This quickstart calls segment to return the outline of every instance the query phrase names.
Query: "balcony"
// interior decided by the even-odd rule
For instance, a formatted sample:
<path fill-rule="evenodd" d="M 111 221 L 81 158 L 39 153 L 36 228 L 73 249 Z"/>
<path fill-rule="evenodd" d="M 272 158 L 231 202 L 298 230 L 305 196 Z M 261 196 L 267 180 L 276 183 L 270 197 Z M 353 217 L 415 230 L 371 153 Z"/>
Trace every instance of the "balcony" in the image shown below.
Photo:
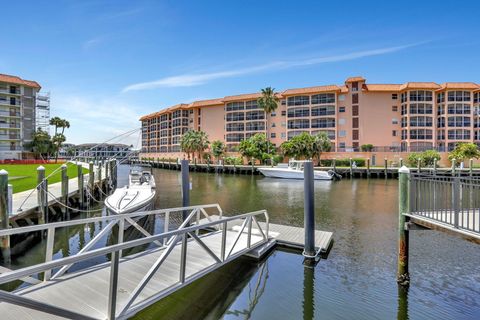
<path fill-rule="evenodd" d="M 5 134 L 7 135 L 0 135 L 0 140 L 20 140 L 20 135 L 16 134 L 18 135 L 11 135 Z"/>
<path fill-rule="evenodd" d="M 15 101 L 15 103 L 11 102 L 13 101 L 8 100 L 0 99 L 0 105 L 13 106 L 21 107 L 19 106 L 21 106 L 21 102 L 19 101 Z"/>
<path fill-rule="evenodd" d="M 7 128 L 16 129 L 20 129 L 20 124 L 18 123 L 0 123 L 0 128 Z"/>
<path fill-rule="evenodd" d="M 1 110 L 0 110 L 0 116 L 7 117 L 21 117 L 21 116 L 20 112 L 5 111 Z"/>
<path fill-rule="evenodd" d="M 7 89 L 4 87 L 2 88 L 0 88 L 0 94 L 5 94 L 16 95 L 20 95 L 21 93 L 19 89 Z"/>

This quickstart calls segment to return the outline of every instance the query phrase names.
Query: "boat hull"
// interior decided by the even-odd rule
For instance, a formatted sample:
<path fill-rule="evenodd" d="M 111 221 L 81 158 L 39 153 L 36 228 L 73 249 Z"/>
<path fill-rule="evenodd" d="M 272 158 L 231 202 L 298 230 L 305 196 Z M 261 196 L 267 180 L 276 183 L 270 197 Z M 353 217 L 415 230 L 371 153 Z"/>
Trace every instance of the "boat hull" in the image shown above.
<path fill-rule="evenodd" d="M 274 178 L 291 179 L 304 180 L 304 175 L 303 171 L 299 171 L 286 169 L 270 168 L 259 168 L 259 170 L 264 176 Z M 324 171 L 314 171 L 314 180 L 332 180 L 333 176 Z"/>

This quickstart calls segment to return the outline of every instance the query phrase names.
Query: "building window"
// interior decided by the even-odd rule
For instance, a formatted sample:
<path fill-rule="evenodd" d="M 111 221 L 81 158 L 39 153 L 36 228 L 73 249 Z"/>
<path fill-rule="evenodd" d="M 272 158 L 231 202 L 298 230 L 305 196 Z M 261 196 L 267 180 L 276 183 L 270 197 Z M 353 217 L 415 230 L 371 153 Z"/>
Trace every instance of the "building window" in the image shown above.
<path fill-rule="evenodd" d="M 359 128 L 359 119 L 357 118 L 353 118 L 352 121 L 352 128 Z"/>
<path fill-rule="evenodd" d="M 341 125 L 345 125 L 346 121 L 344 118 L 340 118 L 338 122 L 340 126 Z"/>
<path fill-rule="evenodd" d="M 284 99 L 281 100 L 281 105 L 284 106 L 286 105 L 286 100 Z"/>
<path fill-rule="evenodd" d="M 322 118 L 318 119 L 312 119 L 311 124 L 311 128 L 331 128 L 335 127 L 335 119 L 333 118 Z"/>
<path fill-rule="evenodd" d="M 420 90 L 418 91 L 410 91 L 410 101 L 432 101 L 433 94 L 432 91 L 426 91 Z"/>
<path fill-rule="evenodd" d="M 471 125 L 470 117 L 454 116 L 456 117 L 448 117 L 448 126 L 451 127 L 470 127 Z"/>
<path fill-rule="evenodd" d="M 274 113 L 273 111 L 270 115 L 271 117 L 275 117 L 276 115 L 275 111 Z"/>
<path fill-rule="evenodd" d="M 244 123 L 227 123 L 226 126 L 226 130 L 227 132 L 238 131 L 244 131 L 245 125 L 244 127 Z"/>
<path fill-rule="evenodd" d="M 344 101 L 345 100 L 345 96 L 346 95 L 342 94 L 338 96 L 338 100 L 340 101 Z"/>
<path fill-rule="evenodd" d="M 288 112 L 288 118 L 302 117 L 306 117 L 310 116 L 310 109 L 308 108 L 295 108 L 293 109 L 289 109 Z"/>
<path fill-rule="evenodd" d="M 335 114 L 335 106 L 333 105 L 328 105 L 330 106 L 314 107 L 313 107 L 311 111 L 311 115 L 312 117 L 316 116 L 333 115 Z"/>
<path fill-rule="evenodd" d="M 277 124 L 273 123 L 271 125 L 272 128 L 276 127 L 276 125 Z"/>
<path fill-rule="evenodd" d="M 244 121 L 245 117 L 245 114 L 242 112 L 235 112 L 231 113 L 227 113 L 226 117 L 226 121 L 228 122 L 235 121 Z"/>
<path fill-rule="evenodd" d="M 433 112 L 433 108 L 432 104 L 416 103 L 414 104 L 410 104 L 410 114 L 432 114 Z"/>
<path fill-rule="evenodd" d="M 347 133 L 346 134 L 346 130 L 340 130 L 338 136 L 341 137 L 346 137 Z"/>
<path fill-rule="evenodd" d="M 281 133 L 281 138 L 284 139 L 286 138 L 286 133 L 284 132 Z"/>
<path fill-rule="evenodd" d="M 442 93 L 438 93 L 437 96 L 437 103 L 441 103 L 445 102 L 445 92 L 440 92 Z"/>
<path fill-rule="evenodd" d="M 246 116 L 245 119 L 248 120 L 261 120 L 265 119 L 265 115 L 264 111 L 249 111 L 251 112 L 246 112 Z"/>
<path fill-rule="evenodd" d="M 468 91 L 449 91 L 448 94 L 448 100 L 449 102 L 456 101 L 463 101 L 467 102 L 470 101 L 470 92 Z"/>
<path fill-rule="evenodd" d="M 396 137 L 397 135 L 397 131 L 396 130 L 392 130 L 392 136 Z"/>
<path fill-rule="evenodd" d="M 392 100 L 397 100 L 398 98 L 398 94 L 394 93 L 396 94 L 392 94 Z"/>
<path fill-rule="evenodd" d="M 276 133 L 271 133 L 271 138 L 276 138 Z"/>
<path fill-rule="evenodd" d="M 397 112 L 398 110 L 398 106 L 392 106 L 392 110 L 393 112 Z"/>
<path fill-rule="evenodd" d="M 344 107 L 339 107 L 339 112 L 343 112 L 341 113 L 345 112 L 345 107 L 343 106 Z"/>
<path fill-rule="evenodd" d="M 480 101 L 480 93 L 475 93 L 474 96 L 474 103 L 479 103 Z"/>
<path fill-rule="evenodd" d="M 455 104 L 448 104 L 447 108 L 448 110 L 448 114 L 470 114 L 471 112 L 471 108 L 469 104 L 466 104 L 459 103 Z"/>
<path fill-rule="evenodd" d="M 286 111 L 284 110 L 282 110 L 281 113 L 282 116 L 286 116 Z"/>
<path fill-rule="evenodd" d="M 392 124 L 396 125 L 397 123 L 398 125 L 398 119 L 394 119 L 396 118 L 392 119 Z"/>
<path fill-rule="evenodd" d="M 352 108 L 352 115 L 354 116 L 358 116 L 359 114 L 359 106 L 357 105 L 353 105 Z"/>
<path fill-rule="evenodd" d="M 288 121 L 288 129 L 306 129 L 310 128 L 310 121 L 307 119 L 300 119 L 296 120 L 292 120 Z"/>
<path fill-rule="evenodd" d="M 345 149 L 346 145 L 345 142 L 340 142 L 339 145 L 339 149 Z"/>
<path fill-rule="evenodd" d="M 359 131 L 357 130 L 352 130 L 352 140 L 358 140 L 359 138 Z"/>
<path fill-rule="evenodd" d="M 287 105 L 290 106 L 309 105 L 310 103 L 310 97 L 308 96 L 294 96 L 292 97 L 288 97 L 287 100 Z"/>
<path fill-rule="evenodd" d="M 248 110 L 254 109 L 258 109 L 258 105 L 257 100 L 252 100 L 245 102 L 245 109 Z"/>
<path fill-rule="evenodd" d="M 331 93 L 325 93 L 327 94 L 322 94 L 312 95 L 311 98 L 311 104 L 313 105 L 318 104 L 335 103 L 335 94 Z"/>
<path fill-rule="evenodd" d="M 358 82 L 352 82 L 352 92 L 357 92 L 358 90 Z"/>
<path fill-rule="evenodd" d="M 410 117 L 410 126 L 413 127 L 430 127 L 434 124 L 433 123 L 432 117 L 418 116 L 413 116 L 415 117 Z"/>
<path fill-rule="evenodd" d="M 226 111 L 234 111 L 243 110 L 245 109 L 244 102 L 230 102 L 232 103 L 227 103 L 226 107 Z"/>
<path fill-rule="evenodd" d="M 414 129 L 410 130 L 410 139 L 415 140 L 431 140 L 432 138 L 432 130 L 426 129 Z"/>
<path fill-rule="evenodd" d="M 455 130 L 448 130 L 448 139 L 455 140 L 469 140 L 471 135 L 470 134 L 470 130 L 457 129 Z"/>
<path fill-rule="evenodd" d="M 358 95 L 359 94 L 356 93 L 352 94 L 352 104 L 356 104 L 360 102 L 359 101 Z"/>
<path fill-rule="evenodd" d="M 248 122 L 246 125 L 246 131 L 261 131 L 265 130 L 265 122 Z"/>

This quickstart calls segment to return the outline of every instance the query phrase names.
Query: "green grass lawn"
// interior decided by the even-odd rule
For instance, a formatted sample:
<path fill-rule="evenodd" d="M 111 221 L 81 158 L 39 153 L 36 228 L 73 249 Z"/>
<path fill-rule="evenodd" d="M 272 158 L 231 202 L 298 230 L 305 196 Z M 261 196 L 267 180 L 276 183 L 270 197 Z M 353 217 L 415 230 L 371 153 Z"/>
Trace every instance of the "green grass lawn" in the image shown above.
<path fill-rule="evenodd" d="M 37 168 L 41 165 L 35 164 L 27 164 L 29 165 L 15 164 L 11 165 L 9 164 L 0 165 L 0 170 L 4 169 L 8 172 L 9 176 L 9 184 L 12 184 L 13 188 L 13 193 L 15 193 L 31 189 L 35 187 L 37 183 Z M 77 177 L 77 166 L 73 164 L 67 164 L 67 174 L 69 178 L 73 178 Z M 56 169 L 63 164 L 42 164 L 42 166 L 46 168 L 45 173 L 47 177 L 50 174 Z M 61 170 L 59 169 L 56 173 L 48 178 L 48 183 L 50 184 L 62 181 L 61 180 Z M 84 168 L 83 172 L 88 174 L 88 170 Z"/>

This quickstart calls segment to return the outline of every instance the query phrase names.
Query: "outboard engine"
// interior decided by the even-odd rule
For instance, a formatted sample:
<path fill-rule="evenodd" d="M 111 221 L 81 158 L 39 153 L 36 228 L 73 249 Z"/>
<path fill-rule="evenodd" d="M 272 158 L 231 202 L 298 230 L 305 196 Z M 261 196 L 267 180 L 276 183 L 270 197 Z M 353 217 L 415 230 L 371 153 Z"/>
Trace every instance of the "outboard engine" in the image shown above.
<path fill-rule="evenodd" d="M 335 170 L 329 170 L 327 171 L 329 175 L 333 177 L 334 180 L 338 180 L 342 179 L 342 176 L 334 171 Z"/>

